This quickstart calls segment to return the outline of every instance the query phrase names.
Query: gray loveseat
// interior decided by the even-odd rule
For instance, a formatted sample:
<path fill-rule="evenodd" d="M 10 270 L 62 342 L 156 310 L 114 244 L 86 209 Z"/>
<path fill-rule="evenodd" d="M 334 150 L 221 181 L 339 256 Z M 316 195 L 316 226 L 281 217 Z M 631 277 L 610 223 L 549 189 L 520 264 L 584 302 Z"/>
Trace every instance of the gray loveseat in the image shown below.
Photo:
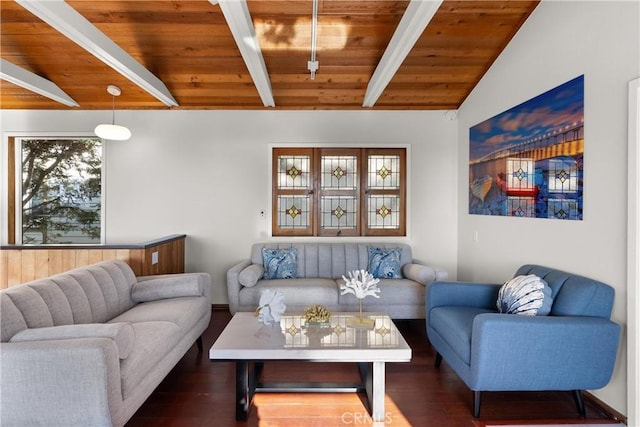
<path fill-rule="evenodd" d="M 211 314 L 210 277 L 202 272 L 156 276 L 136 277 L 130 267 L 123 261 L 107 261 L 2 290 L 0 294 L 0 318 L 1 332 L 0 355 L 1 376 L 0 389 L 0 425 L 5 426 L 123 426 L 195 342 L 202 348 L 201 335 L 209 323 Z"/>
<path fill-rule="evenodd" d="M 366 297 L 363 301 L 363 311 L 386 312 L 390 317 L 398 319 L 415 319 L 424 318 L 425 285 L 437 280 L 445 280 L 448 276 L 447 272 L 427 265 L 413 259 L 411 247 L 405 243 L 377 242 L 329 243 L 278 242 L 276 243 L 260 243 L 252 245 L 250 258 L 242 261 L 227 271 L 227 283 L 229 307 L 232 314 L 241 311 L 253 311 L 257 308 L 261 294 L 266 289 L 273 289 L 283 293 L 288 312 L 301 312 L 310 305 L 321 304 L 334 312 L 357 311 L 359 307 L 358 299 L 353 294 L 341 295 L 339 287 L 344 283 L 342 276 L 347 276 L 349 271 L 367 269 L 369 258 L 368 248 L 372 247 L 390 249 L 399 248 L 400 252 L 399 266 L 402 278 L 382 279 L 378 285 L 381 291 L 380 298 Z M 293 247 L 297 249 L 296 277 L 285 279 L 264 279 L 263 248 L 272 249 L 284 249 Z"/>

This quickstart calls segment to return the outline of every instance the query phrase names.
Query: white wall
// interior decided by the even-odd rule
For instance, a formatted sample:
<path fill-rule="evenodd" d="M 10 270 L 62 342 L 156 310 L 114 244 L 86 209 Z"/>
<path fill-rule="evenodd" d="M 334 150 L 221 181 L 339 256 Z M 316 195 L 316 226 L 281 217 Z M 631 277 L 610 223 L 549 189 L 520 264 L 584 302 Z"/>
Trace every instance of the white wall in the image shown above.
<path fill-rule="evenodd" d="M 251 243 L 270 239 L 270 144 L 333 144 L 354 145 L 401 144 L 409 147 L 409 237 L 400 239 L 412 244 L 415 257 L 448 270 L 454 279 L 457 268 L 457 167 L 456 122 L 445 120 L 444 112 L 312 111 L 178 111 L 138 111 L 116 112 L 116 122 L 130 127 L 134 136 L 127 142 L 107 142 L 106 201 L 107 244 L 136 243 L 174 233 L 187 233 L 186 257 L 187 271 L 207 271 L 213 276 L 213 303 L 226 303 L 226 270 L 248 256 Z M 110 118 L 110 111 L 18 111 L 6 110 L 1 113 L 3 137 L 24 132 L 91 132 L 96 124 Z M 267 219 L 260 219 L 259 212 L 263 209 L 268 212 Z"/>
<path fill-rule="evenodd" d="M 626 414 L 626 304 L 627 108 L 628 82 L 639 75 L 639 2 L 568 2 L 546 1 L 541 3 L 459 110 L 459 180 L 458 275 L 459 279 L 501 282 L 510 277 L 518 266 L 524 263 L 537 263 L 575 272 L 601 280 L 614 286 L 617 292 L 612 318 L 623 326 L 623 336 L 613 379 L 607 387 L 592 393 L 616 410 Z M 568 221 L 468 215 L 468 178 L 469 128 L 474 125 L 582 74 L 585 82 L 584 221 Z M 479 234 L 477 243 L 473 238 L 475 231 Z"/>

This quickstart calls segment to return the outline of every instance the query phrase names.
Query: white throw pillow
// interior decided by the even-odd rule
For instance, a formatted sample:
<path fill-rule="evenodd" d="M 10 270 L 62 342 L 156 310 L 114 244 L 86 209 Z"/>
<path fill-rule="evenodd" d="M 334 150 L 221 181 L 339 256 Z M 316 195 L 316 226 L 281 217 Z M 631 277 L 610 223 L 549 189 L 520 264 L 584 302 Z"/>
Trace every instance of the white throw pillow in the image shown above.
<path fill-rule="evenodd" d="M 538 276 L 532 274 L 517 276 L 503 284 L 499 291 L 496 305 L 500 313 L 527 315 L 533 316 L 538 315 L 545 315 L 549 314 L 552 302 L 551 289 L 547 283 Z"/>

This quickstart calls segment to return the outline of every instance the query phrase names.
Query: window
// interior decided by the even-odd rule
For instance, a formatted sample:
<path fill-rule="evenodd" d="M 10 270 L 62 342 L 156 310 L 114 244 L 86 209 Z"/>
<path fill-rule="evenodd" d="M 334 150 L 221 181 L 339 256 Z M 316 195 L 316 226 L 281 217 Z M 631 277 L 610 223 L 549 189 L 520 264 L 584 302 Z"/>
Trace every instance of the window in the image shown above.
<path fill-rule="evenodd" d="M 406 149 L 331 148 L 273 148 L 273 217 L 272 228 L 274 236 L 401 236 L 406 234 L 405 190 L 406 160 Z"/>
<path fill-rule="evenodd" d="M 9 243 L 26 244 L 98 244 L 102 242 L 102 141 L 96 138 L 9 138 L 10 158 L 16 158 L 15 164 L 9 168 Z"/>

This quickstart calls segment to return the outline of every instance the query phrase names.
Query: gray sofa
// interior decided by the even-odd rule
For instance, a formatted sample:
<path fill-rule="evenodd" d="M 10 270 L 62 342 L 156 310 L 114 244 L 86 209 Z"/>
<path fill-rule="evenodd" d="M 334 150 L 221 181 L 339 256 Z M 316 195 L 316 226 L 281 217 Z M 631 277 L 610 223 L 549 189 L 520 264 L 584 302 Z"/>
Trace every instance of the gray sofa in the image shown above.
<path fill-rule="evenodd" d="M 241 311 L 254 311 L 258 306 L 261 293 L 266 289 L 273 289 L 283 293 L 288 312 L 301 312 L 310 305 L 322 304 L 332 311 L 356 311 L 360 308 L 358 300 L 353 294 L 341 295 L 339 288 L 345 282 L 341 277 L 350 271 L 368 268 L 368 247 L 388 248 L 399 248 L 401 252 L 400 261 L 401 278 L 379 280 L 380 298 L 366 297 L 363 301 L 363 311 L 385 312 L 391 317 L 397 319 L 415 319 L 424 318 L 425 285 L 437 280 L 445 280 L 448 276 L 447 272 L 425 264 L 412 258 L 411 248 L 408 244 L 387 242 L 320 243 L 312 242 L 278 242 L 276 243 L 259 243 L 252 245 L 250 258 L 242 261 L 227 271 L 227 284 L 229 307 L 232 314 Z M 267 280 L 263 278 L 264 269 L 262 249 L 284 249 L 295 247 L 297 252 L 296 278 Z"/>
<path fill-rule="evenodd" d="M 5 289 L 0 292 L 0 320 L 1 332 L 0 355 L 0 422 L 1 426 L 123 426 L 195 342 L 202 348 L 201 335 L 209 324 L 211 313 L 209 274 L 195 273 L 137 277 L 125 262 L 115 260 L 103 262 L 47 278 Z"/>

